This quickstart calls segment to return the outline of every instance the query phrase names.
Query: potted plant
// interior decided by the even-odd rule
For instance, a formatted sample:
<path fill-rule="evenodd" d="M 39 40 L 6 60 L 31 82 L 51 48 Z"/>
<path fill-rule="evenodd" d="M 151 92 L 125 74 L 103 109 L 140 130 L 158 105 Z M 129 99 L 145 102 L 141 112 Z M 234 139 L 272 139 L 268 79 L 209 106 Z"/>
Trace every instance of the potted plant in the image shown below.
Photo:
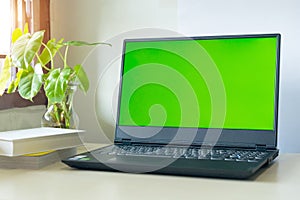
<path fill-rule="evenodd" d="M 47 110 L 42 120 L 42 126 L 48 126 L 64 128 L 76 128 L 76 123 L 74 122 L 73 107 L 72 109 L 73 94 L 78 86 L 83 92 L 87 92 L 89 88 L 89 80 L 81 64 L 79 64 L 72 67 L 68 65 L 67 58 L 69 47 L 74 46 L 93 46 L 101 44 L 110 45 L 110 44 L 98 42 L 96 43 L 91 43 L 80 41 L 70 41 L 64 42 L 63 39 L 57 41 L 54 37 L 45 43 L 43 41 L 44 35 L 44 31 L 39 31 L 29 34 L 27 24 L 23 31 L 18 28 L 13 31 L 12 36 L 12 46 L 10 54 L 6 56 L 5 60 L 0 73 L 0 96 L 5 92 L 10 93 L 17 91 L 22 98 L 32 101 L 33 97 L 35 97 L 42 88 L 44 89 L 48 102 Z M 54 65 L 54 57 L 59 57 L 62 61 L 63 65 L 58 67 Z M 16 68 L 17 70 L 16 76 L 11 80 L 11 74 L 12 68 Z M 9 81 L 11 81 L 8 88 L 7 87 Z"/>

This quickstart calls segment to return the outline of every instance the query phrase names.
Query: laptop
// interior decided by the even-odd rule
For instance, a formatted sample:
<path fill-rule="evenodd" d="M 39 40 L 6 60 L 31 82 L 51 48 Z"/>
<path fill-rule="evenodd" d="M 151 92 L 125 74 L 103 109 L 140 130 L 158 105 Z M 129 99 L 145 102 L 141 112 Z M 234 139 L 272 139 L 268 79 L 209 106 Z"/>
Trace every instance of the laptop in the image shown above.
<path fill-rule="evenodd" d="M 73 168 L 81 169 L 137 173 L 167 174 L 174 175 L 245 179 L 255 176 L 278 156 L 277 141 L 280 41 L 280 34 L 250 34 L 248 35 L 234 35 L 187 37 L 133 39 L 124 39 L 116 126 L 114 144 L 91 151 L 75 155 L 61 161 Z"/>

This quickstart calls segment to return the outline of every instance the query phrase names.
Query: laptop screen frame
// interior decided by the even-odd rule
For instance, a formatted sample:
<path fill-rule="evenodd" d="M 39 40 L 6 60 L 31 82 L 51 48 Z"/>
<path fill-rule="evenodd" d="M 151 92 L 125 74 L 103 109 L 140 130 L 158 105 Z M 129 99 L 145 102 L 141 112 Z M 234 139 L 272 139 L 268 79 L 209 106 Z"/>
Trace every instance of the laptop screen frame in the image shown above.
<path fill-rule="evenodd" d="M 280 58 L 280 51 L 281 35 L 278 33 L 271 33 L 269 34 L 258 34 L 236 35 L 203 36 L 191 37 L 179 37 L 157 38 L 149 38 L 127 39 L 123 40 L 123 48 L 120 75 L 119 93 L 118 102 L 117 117 L 114 142 L 119 143 L 128 142 L 133 143 L 150 144 L 167 145 L 171 144 L 178 145 L 191 145 L 198 146 L 205 145 L 214 146 L 237 147 L 255 148 L 258 145 L 262 145 L 272 149 L 277 147 L 278 123 L 279 86 Z M 277 38 L 276 72 L 274 108 L 274 119 L 273 130 L 258 130 L 236 129 L 199 128 L 189 128 L 167 127 L 159 127 L 158 133 L 150 137 L 135 137 L 134 135 L 142 135 L 146 132 L 155 132 L 158 127 L 153 127 L 149 126 L 145 127 L 137 126 L 127 126 L 119 125 L 120 110 L 120 106 L 122 91 L 122 80 L 126 48 L 127 42 L 148 41 L 175 40 L 200 40 L 242 38 L 269 38 L 268 37 Z M 193 134 L 193 138 L 185 137 Z M 177 134 L 179 129 L 182 134 Z M 126 133 L 135 133 L 133 135 Z M 210 137 L 207 137 L 208 133 Z"/>

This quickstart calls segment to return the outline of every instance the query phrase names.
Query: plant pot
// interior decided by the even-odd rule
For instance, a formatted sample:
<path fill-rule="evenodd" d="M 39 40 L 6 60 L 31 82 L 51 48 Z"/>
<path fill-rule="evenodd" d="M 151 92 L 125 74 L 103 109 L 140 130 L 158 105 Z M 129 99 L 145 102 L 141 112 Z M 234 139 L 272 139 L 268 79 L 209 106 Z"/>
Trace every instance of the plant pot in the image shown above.
<path fill-rule="evenodd" d="M 78 86 L 78 84 L 74 83 L 69 83 L 65 94 L 65 98 L 61 102 L 57 103 L 52 103 L 48 101 L 48 104 L 47 109 L 42 118 L 41 122 L 41 126 L 44 127 L 65 128 L 74 129 L 78 129 L 79 125 L 79 120 L 78 116 L 74 110 L 73 105 L 73 98 Z"/>

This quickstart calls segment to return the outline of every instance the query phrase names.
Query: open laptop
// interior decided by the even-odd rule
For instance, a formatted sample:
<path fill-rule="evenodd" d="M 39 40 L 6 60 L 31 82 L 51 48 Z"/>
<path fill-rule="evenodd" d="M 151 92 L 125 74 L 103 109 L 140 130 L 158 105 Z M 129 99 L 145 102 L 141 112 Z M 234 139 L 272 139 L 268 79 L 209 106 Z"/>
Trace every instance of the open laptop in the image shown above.
<path fill-rule="evenodd" d="M 88 152 L 73 156 L 62 161 L 73 168 L 138 173 L 151 173 L 196 176 L 232 178 L 244 179 L 256 174 L 259 169 L 268 164 L 278 156 L 277 141 L 278 102 L 280 39 L 280 34 L 254 34 L 250 35 L 238 35 L 191 37 L 128 39 L 124 41 L 117 121 L 116 126 L 114 144 Z"/>

